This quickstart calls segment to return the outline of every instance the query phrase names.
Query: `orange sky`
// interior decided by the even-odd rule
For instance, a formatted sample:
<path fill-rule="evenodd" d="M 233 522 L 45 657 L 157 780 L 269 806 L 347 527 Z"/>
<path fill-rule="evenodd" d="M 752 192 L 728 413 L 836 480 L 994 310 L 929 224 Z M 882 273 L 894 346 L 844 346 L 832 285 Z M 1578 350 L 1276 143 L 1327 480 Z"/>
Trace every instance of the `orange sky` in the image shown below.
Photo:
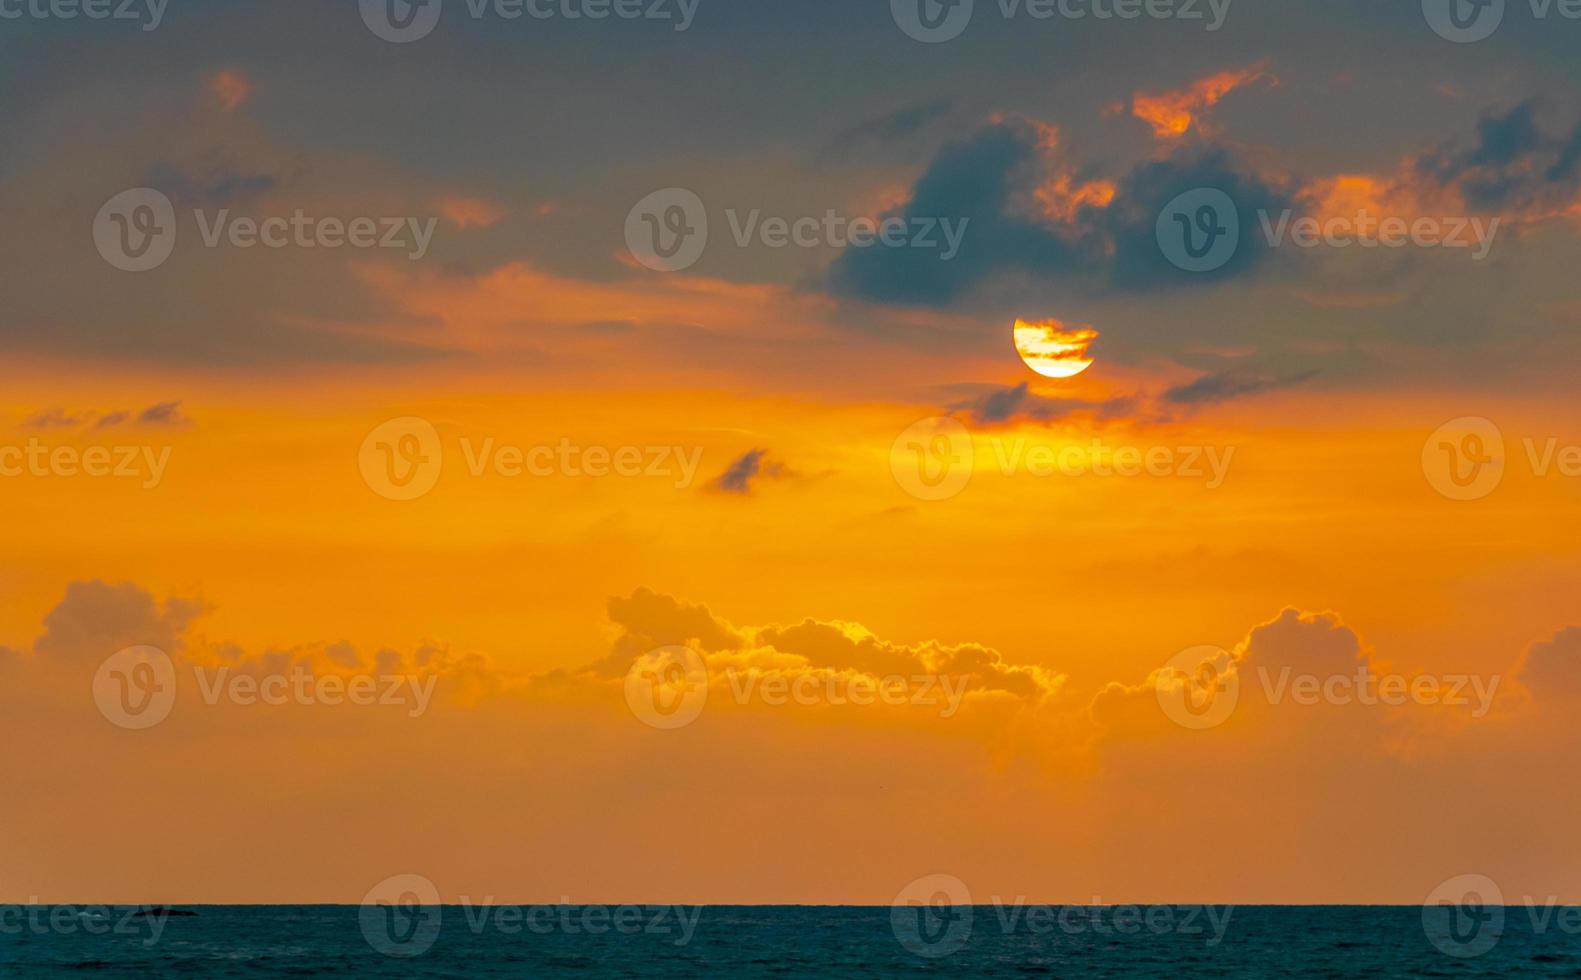
<path fill-rule="evenodd" d="M 0 325 L 0 729 L 17 798 L 0 835 L 0 902 L 355 902 L 391 874 L 423 874 L 447 900 L 883 904 L 919 875 L 953 874 L 983 901 L 1413 903 L 1456 874 L 1490 875 L 1509 897 L 1581 901 L 1574 833 L 1581 694 L 1580 422 L 1570 408 L 1581 298 L 1573 295 L 1581 126 L 1544 103 L 1473 101 L 1508 77 L 1476 73 L 1452 86 L 1403 62 L 1355 72 L 1246 44 L 1181 61 L 1138 46 L 1113 66 L 1051 56 L 1036 86 L 1023 85 L 1030 55 L 994 47 L 992 89 L 965 77 L 919 102 L 917 51 L 862 43 L 864 72 L 752 79 L 786 102 L 721 109 L 719 78 L 758 72 L 730 34 L 668 93 L 632 93 L 622 70 L 672 62 L 635 42 L 610 64 L 580 46 L 424 68 L 454 53 L 439 36 L 395 74 L 371 40 L 289 72 L 262 56 L 221 63 L 198 15 L 154 39 L 185 58 L 133 85 L 51 75 L 6 129 Z M 438 228 L 425 256 L 199 245 L 191 211 L 405 216 Z M 1501 218 L 1489 254 L 1257 247 L 1255 205 L 1304 217 Z M 971 212 L 957 265 L 912 248 L 732 243 L 737 212 L 913 221 L 955 205 Z M 170 191 L 185 236 L 167 265 L 137 273 L 102 261 L 94 214 L 111 195 L 146 183 Z M 631 204 L 671 184 L 701 190 L 714 237 L 695 267 L 654 272 L 625 237 Z M 1175 200 L 1224 184 L 1244 199 L 1243 248 L 1222 269 L 1187 270 L 1155 238 Z M 248 691 L 301 676 L 316 687 L 392 681 L 396 704 L 253 703 Z M 1049 362 L 1092 362 L 1067 379 L 1036 374 L 1016 351 L 1015 323 L 1063 327 Z M 545 118 L 538 94 L 567 57 L 590 81 Z M 1388 680 L 1418 691 L 1408 703 L 1360 703 L 1344 691 Z M 633 118 L 612 136 L 608 98 Z M 859 93 L 835 114 L 826 92 Z"/>

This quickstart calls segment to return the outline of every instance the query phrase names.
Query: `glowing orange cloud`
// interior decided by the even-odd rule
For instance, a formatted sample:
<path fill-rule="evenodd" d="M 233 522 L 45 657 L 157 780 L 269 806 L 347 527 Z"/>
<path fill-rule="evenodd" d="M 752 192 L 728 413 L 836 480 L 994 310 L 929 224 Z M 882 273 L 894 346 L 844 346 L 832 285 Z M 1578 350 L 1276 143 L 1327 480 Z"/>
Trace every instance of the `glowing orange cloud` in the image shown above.
<path fill-rule="evenodd" d="M 237 71 L 227 69 L 219 72 L 209 78 L 207 85 L 209 92 L 218 102 L 223 110 L 227 112 L 234 111 L 249 99 L 255 87 L 251 81 Z"/>
<path fill-rule="evenodd" d="M 1116 186 L 1110 181 L 1101 179 L 1087 182 L 1079 182 L 1068 172 L 1062 172 L 1046 180 L 1036 188 L 1034 196 L 1042 213 L 1051 220 L 1067 223 L 1074 222 L 1079 211 L 1086 207 L 1102 209 L 1109 206 L 1116 194 Z"/>
<path fill-rule="evenodd" d="M 472 198 L 453 195 L 445 195 L 440 198 L 437 204 L 439 211 L 447 220 L 458 228 L 465 229 L 471 227 L 488 227 L 498 222 L 507 212 L 503 207 L 481 198 Z"/>
<path fill-rule="evenodd" d="M 1197 81 L 1183 89 L 1150 94 L 1137 93 L 1132 96 L 1130 110 L 1132 115 L 1150 125 L 1156 138 L 1167 140 L 1183 137 L 1194 125 L 1199 128 L 1202 111 L 1216 104 L 1231 91 L 1267 76 L 1260 65 L 1245 68 L 1220 72 Z"/>

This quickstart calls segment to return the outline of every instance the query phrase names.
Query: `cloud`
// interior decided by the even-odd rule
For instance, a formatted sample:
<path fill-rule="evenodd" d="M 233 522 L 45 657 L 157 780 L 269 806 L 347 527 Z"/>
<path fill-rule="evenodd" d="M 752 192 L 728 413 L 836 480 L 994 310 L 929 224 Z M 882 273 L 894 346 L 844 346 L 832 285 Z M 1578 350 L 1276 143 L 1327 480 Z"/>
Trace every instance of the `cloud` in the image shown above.
<path fill-rule="evenodd" d="M 36 412 L 24 419 L 21 423 L 21 427 L 25 429 L 42 429 L 72 427 L 79 425 L 83 420 L 78 416 L 68 413 L 63 408 L 52 408 Z"/>
<path fill-rule="evenodd" d="M 1287 667 L 1301 673 L 1325 676 L 1354 674 L 1357 667 L 1366 663 L 1358 636 L 1334 614 L 1305 612 L 1288 606 L 1273 620 L 1253 628 L 1240 648 L 1239 662 L 1244 667 L 1277 669 Z"/>
<path fill-rule="evenodd" d="M 1201 131 L 1203 127 L 1202 114 L 1232 91 L 1258 80 L 1277 82 L 1260 64 L 1239 69 L 1222 71 L 1201 79 L 1181 89 L 1149 93 L 1134 93 L 1130 99 L 1129 110 L 1132 116 L 1148 124 L 1156 138 L 1163 140 L 1179 139 L 1194 129 Z M 1115 106 L 1116 110 L 1123 110 L 1125 106 Z"/>
<path fill-rule="evenodd" d="M 1236 370 L 1232 370 L 1203 376 L 1191 382 L 1168 389 L 1163 397 L 1166 402 L 1182 405 L 1193 405 L 1218 403 L 1299 384 L 1314 376 L 1315 372 L 1310 371 L 1282 378 Z"/>
<path fill-rule="evenodd" d="M 209 77 L 207 86 L 210 93 L 224 111 L 231 112 L 238 108 L 250 99 L 255 87 L 253 83 L 238 71 L 228 69 L 220 71 Z"/>
<path fill-rule="evenodd" d="M 960 253 L 946 263 L 933 250 L 908 248 L 849 249 L 830 267 L 829 288 L 836 293 L 875 302 L 917 306 L 949 306 L 999 275 L 1019 274 L 1062 283 L 1090 292 L 1142 293 L 1158 289 L 1200 286 L 1246 274 L 1261 262 L 1267 249 L 1258 248 L 1257 211 L 1279 212 L 1289 206 L 1290 194 L 1243 169 L 1223 147 L 1183 145 L 1166 158 L 1144 162 L 1115 179 L 1077 169 L 1060 155 L 1058 133 L 1053 127 L 1020 118 L 996 118 L 969 138 L 952 142 L 940 150 L 898 211 L 903 218 L 967 221 Z M 1156 230 L 1159 214 L 1177 195 L 1204 187 L 1222 190 L 1237 204 L 1241 246 L 1225 265 L 1208 273 L 1187 273 L 1170 263 L 1157 245 Z"/>
<path fill-rule="evenodd" d="M 140 645 L 152 645 L 171 653 L 181 649 L 185 632 L 204 607 L 200 602 L 188 599 L 170 598 L 161 603 L 132 583 L 111 583 L 96 580 L 70 583 L 63 600 L 44 619 L 45 632 L 33 643 L 36 655 L 62 663 L 97 663 L 122 648 Z"/>
<path fill-rule="evenodd" d="M 1419 178 L 1434 188 L 1454 193 L 1470 208 L 1499 210 L 1508 220 L 1542 218 L 1572 210 L 1581 191 L 1581 121 L 1566 131 L 1557 131 L 1540 120 L 1536 101 L 1526 100 L 1506 110 L 1486 112 L 1478 122 L 1473 140 L 1447 143 L 1421 156 L 1401 180 L 1403 184 Z"/>
<path fill-rule="evenodd" d="M 1040 152 L 1037 130 L 1027 123 L 1011 120 L 992 123 L 970 138 L 949 143 L 939 153 L 913 187 L 909 202 L 900 210 L 904 218 L 969 220 L 961 252 L 946 263 L 933 250 L 872 248 L 847 250 L 830 270 L 834 290 L 874 301 L 911 305 L 945 305 L 996 271 L 1011 269 L 1034 271 L 1066 267 L 1076 260 L 1077 250 L 1033 216 L 1013 213 L 1012 204 L 1017 187 L 1032 185 Z"/>
<path fill-rule="evenodd" d="M 1517 680 L 1540 701 L 1581 699 L 1581 627 L 1570 627 L 1556 633 L 1552 638 L 1535 644 L 1526 652 L 1517 669 Z"/>
<path fill-rule="evenodd" d="M 454 195 L 443 195 L 437 201 L 436 208 L 444 218 L 458 229 L 491 227 L 503 218 L 508 212 L 503 206 L 483 198 Z"/>
<path fill-rule="evenodd" d="M 785 464 L 767 459 L 769 451 L 765 449 L 753 449 L 745 453 L 733 462 L 708 485 L 717 492 L 748 495 L 752 492 L 752 482 L 757 479 L 776 479 L 789 475 Z"/>
<path fill-rule="evenodd" d="M 902 141 L 917 134 L 953 111 L 954 103 L 949 99 L 937 99 L 902 107 L 884 115 L 862 121 L 832 138 L 819 153 L 820 157 L 826 159 L 850 154 L 870 146 L 885 147 Z"/>
<path fill-rule="evenodd" d="M 612 597 L 607 604 L 608 619 L 622 630 L 610 657 L 593 666 L 601 672 L 623 674 L 633 658 L 650 650 L 665 646 L 695 644 L 704 651 L 720 651 L 734 649 L 741 645 L 743 637 L 728 624 L 716 619 L 705 606 L 690 604 L 646 588 L 639 588 L 627 597 Z"/>
<path fill-rule="evenodd" d="M 173 426 L 187 425 L 189 421 L 182 412 L 178 401 L 169 401 L 155 404 L 143 410 L 138 416 L 138 423 L 146 425 Z"/>
<path fill-rule="evenodd" d="M 1119 397 L 1100 401 L 1054 398 L 1033 393 L 1027 381 L 1013 386 L 993 387 L 970 399 L 950 405 L 947 411 L 965 413 L 977 424 L 989 425 L 1019 419 L 1041 422 L 1051 422 L 1082 412 L 1092 412 L 1100 420 L 1111 419 L 1134 411 L 1138 401 L 1131 397 Z"/>

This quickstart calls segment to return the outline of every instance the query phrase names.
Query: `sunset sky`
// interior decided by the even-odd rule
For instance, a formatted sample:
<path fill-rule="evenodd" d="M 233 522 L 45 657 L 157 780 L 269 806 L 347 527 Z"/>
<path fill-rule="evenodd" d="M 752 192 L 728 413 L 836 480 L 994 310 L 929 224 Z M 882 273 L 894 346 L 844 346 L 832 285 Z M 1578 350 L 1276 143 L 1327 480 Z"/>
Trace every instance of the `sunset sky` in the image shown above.
<path fill-rule="evenodd" d="M 984 0 L 959 38 L 921 44 L 884 0 L 700 0 L 685 30 L 676 19 L 503 18 L 448 0 L 432 33 L 398 44 L 378 36 L 356 3 L 169 0 L 158 21 L 0 20 L 0 579 L 0 726 L 12 794 L 0 827 L 0 901 L 354 902 L 390 874 L 424 874 L 447 900 L 883 904 L 917 876 L 948 872 L 988 895 L 1047 901 L 1416 902 L 1456 874 L 1489 875 L 1507 895 L 1580 901 L 1581 627 L 1581 399 L 1581 100 L 1573 95 L 1581 23 L 1512 3 L 1491 38 L 1454 44 L 1411 2 L 1244 0 L 1222 21 L 1010 18 Z M 200 679 L 221 670 L 263 678 L 299 666 L 314 674 L 434 680 L 430 706 L 207 703 Z M 169 655 L 179 690 L 167 720 L 133 731 L 95 705 L 94 673 L 122 648 L 148 645 Z M 396 222 L 403 248 L 205 243 L 216 223 L 295 215 Z M 1207 272 L 1182 269 L 1159 243 L 1177 198 L 1203 187 L 1226 193 L 1239 210 L 1235 255 Z M 174 250 L 155 269 L 128 272 L 105 257 L 106 203 L 137 187 L 158 191 L 174 206 Z M 1267 676 L 1356 677 L 1358 671 L 1461 687 L 1470 703 L 1302 704 L 1269 693 Z M 629 240 L 642 200 L 677 187 L 703 202 L 709 237 L 696 262 L 665 272 Z M 706 668 L 707 704 L 689 725 L 655 728 L 627 696 L 657 648 L 684 648 Z M 1268 228 L 1363 214 L 1434 223 L 1454 247 L 1273 244 Z M 1195 729 L 1163 708 L 1178 653 L 1215 647 L 1240 699 L 1224 723 Z M 895 676 L 960 686 L 958 704 L 772 703 L 739 687 L 771 677 L 825 691 Z M 936 245 L 833 242 L 860 220 L 931 226 Z M 1063 379 L 1033 370 L 1018 320 L 1090 367 Z M 1435 461 L 1485 448 L 1497 486 L 1459 484 Z M 817 219 L 817 244 L 772 244 L 772 219 Z M 83 473 L 94 446 L 127 475 Z M 406 491 L 406 468 L 422 457 L 433 484 Z"/>

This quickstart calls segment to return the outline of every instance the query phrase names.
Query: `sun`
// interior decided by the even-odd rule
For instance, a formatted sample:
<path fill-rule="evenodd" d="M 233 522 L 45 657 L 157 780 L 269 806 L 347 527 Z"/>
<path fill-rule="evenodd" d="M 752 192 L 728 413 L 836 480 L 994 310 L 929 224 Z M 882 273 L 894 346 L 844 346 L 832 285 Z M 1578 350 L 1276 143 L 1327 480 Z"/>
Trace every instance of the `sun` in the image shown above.
<path fill-rule="evenodd" d="M 1030 321 L 1017 319 L 1014 329 L 1014 344 L 1020 356 L 1033 371 L 1050 378 L 1069 378 L 1080 374 L 1094 363 L 1088 352 L 1099 335 L 1098 331 L 1087 325 L 1069 328 L 1057 319 Z"/>

